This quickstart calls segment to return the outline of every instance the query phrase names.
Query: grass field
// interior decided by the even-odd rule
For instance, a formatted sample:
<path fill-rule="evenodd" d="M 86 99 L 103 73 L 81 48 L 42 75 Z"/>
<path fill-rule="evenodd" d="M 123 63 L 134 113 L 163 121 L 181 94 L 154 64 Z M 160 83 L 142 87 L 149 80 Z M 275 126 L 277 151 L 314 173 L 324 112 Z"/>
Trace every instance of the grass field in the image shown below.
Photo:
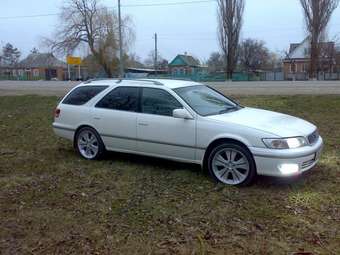
<path fill-rule="evenodd" d="M 340 254 L 340 96 L 244 97 L 237 98 L 245 105 L 261 107 L 299 116 L 317 124 L 326 143 L 325 151 L 318 166 L 301 178 L 284 180 L 260 177 L 253 186 L 246 188 L 234 188 L 215 184 L 198 166 L 181 164 L 158 159 L 111 153 L 103 161 L 91 162 L 83 160 L 74 152 L 71 143 L 55 137 L 51 128 L 52 113 L 58 99 L 53 97 L 23 96 L 0 97 L 0 254 L 286 254 L 292 254 L 299 251 L 311 252 L 315 254 Z"/>

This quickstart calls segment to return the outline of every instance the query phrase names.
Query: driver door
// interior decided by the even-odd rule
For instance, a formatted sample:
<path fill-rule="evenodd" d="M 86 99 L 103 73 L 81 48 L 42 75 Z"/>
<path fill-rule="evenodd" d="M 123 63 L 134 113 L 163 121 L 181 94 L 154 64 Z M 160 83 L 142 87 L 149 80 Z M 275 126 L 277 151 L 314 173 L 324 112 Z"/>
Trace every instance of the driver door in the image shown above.
<path fill-rule="evenodd" d="M 176 109 L 183 108 L 182 104 L 166 90 L 155 88 L 142 88 L 141 99 L 141 112 L 137 118 L 137 146 L 139 151 L 146 154 L 180 160 L 195 160 L 196 142 L 196 119 L 181 119 L 173 117 L 173 110 Z"/>

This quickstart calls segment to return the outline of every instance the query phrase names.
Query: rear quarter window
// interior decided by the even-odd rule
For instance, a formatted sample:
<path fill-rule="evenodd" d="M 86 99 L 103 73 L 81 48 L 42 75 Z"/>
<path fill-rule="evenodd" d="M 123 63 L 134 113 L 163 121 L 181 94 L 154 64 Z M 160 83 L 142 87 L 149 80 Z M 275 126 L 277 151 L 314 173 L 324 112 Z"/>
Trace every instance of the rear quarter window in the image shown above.
<path fill-rule="evenodd" d="M 63 104 L 76 105 L 82 105 L 86 103 L 97 95 L 108 87 L 109 86 L 81 86 L 72 91 L 62 102 Z"/>

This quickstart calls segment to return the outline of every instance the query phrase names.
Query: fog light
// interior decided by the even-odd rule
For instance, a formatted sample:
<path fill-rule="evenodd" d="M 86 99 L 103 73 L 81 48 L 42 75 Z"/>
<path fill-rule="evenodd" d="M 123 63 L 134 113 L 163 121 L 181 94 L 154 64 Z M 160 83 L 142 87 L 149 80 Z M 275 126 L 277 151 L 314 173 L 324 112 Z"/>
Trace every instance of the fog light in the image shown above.
<path fill-rule="evenodd" d="M 279 167 L 280 172 L 284 175 L 291 175 L 297 173 L 299 171 L 299 167 L 298 164 L 281 164 Z"/>

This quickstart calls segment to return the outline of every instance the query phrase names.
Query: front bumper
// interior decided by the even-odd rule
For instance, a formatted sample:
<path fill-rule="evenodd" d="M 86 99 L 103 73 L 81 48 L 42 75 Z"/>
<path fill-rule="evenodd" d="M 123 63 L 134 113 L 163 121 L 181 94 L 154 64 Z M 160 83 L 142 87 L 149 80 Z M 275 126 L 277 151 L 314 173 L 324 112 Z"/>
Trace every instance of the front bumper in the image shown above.
<path fill-rule="evenodd" d="M 250 147 L 250 150 L 253 154 L 257 169 L 257 173 L 260 175 L 273 176 L 278 176 L 278 177 L 295 175 L 300 174 L 313 168 L 317 163 L 320 157 L 323 147 L 323 140 L 320 136 L 318 140 L 315 144 L 296 149 L 278 150 L 264 148 Z M 293 172 L 286 172 L 282 171 L 282 166 L 292 166 L 298 170 Z"/>

